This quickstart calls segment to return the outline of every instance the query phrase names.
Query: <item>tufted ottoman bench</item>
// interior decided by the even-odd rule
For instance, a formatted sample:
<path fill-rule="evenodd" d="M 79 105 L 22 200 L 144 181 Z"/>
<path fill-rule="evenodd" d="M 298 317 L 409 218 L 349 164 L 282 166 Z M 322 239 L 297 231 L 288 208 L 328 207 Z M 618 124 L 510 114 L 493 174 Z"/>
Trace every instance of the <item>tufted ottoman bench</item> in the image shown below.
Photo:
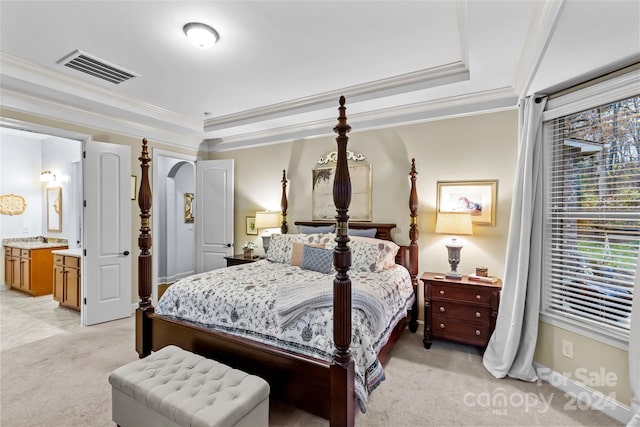
<path fill-rule="evenodd" d="M 269 385 L 265 380 L 173 346 L 167 346 L 145 358 L 132 362 L 113 371 L 109 377 L 112 388 L 112 416 L 115 423 L 123 427 L 170 427 L 257 426 L 268 426 L 269 416 Z"/>

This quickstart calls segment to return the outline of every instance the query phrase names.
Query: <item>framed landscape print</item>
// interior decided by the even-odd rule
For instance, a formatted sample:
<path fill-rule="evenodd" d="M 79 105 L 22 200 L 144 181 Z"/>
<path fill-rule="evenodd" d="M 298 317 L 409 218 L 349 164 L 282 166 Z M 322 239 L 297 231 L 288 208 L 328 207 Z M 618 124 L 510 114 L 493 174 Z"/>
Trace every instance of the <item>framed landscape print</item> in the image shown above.
<path fill-rule="evenodd" d="M 349 171 L 352 189 L 351 203 L 349 209 L 349 213 L 350 221 L 371 221 L 371 165 L 368 164 L 364 165 L 349 165 Z M 313 169 L 312 182 L 312 220 L 334 220 L 336 215 L 336 209 L 333 200 L 333 185 L 335 173 L 335 167 L 321 167 Z"/>
<path fill-rule="evenodd" d="M 497 180 L 479 180 L 477 181 L 437 181 L 437 212 L 470 212 L 473 224 L 496 225 L 496 202 Z"/>

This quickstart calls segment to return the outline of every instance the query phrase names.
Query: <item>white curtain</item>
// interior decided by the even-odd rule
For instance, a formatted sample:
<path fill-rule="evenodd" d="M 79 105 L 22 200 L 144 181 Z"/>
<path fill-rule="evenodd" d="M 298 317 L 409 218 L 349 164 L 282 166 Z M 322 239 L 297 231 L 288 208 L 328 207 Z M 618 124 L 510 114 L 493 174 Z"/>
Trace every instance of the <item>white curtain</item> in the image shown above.
<path fill-rule="evenodd" d="M 630 427 L 640 427 L 640 254 L 639 254 L 635 276 L 635 285 L 633 294 L 632 315 L 631 313 L 630 326 L 629 351 L 628 355 L 629 359 L 629 367 L 630 383 L 632 395 L 631 402 L 631 412 L 633 415 L 627 426 Z"/>
<path fill-rule="evenodd" d="M 534 95 L 520 101 L 519 132 L 519 150 L 511 211 L 502 294 L 495 330 L 484 353 L 483 364 L 488 371 L 496 377 L 501 378 L 507 376 L 532 382 L 537 379 L 533 363 L 533 359 L 537 338 L 541 285 L 543 204 L 542 195 L 543 176 L 542 163 L 542 116 L 547 98 L 538 98 Z"/>

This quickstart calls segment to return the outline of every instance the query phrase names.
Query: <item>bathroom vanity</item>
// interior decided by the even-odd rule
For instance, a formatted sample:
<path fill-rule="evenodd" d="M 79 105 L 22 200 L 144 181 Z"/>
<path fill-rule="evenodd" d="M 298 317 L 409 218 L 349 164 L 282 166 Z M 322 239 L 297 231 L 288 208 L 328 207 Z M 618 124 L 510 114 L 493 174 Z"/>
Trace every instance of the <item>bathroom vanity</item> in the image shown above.
<path fill-rule="evenodd" d="M 53 294 L 53 259 L 52 250 L 68 248 L 66 239 L 13 238 L 3 240 L 5 259 L 5 284 L 12 288 L 34 296 Z"/>

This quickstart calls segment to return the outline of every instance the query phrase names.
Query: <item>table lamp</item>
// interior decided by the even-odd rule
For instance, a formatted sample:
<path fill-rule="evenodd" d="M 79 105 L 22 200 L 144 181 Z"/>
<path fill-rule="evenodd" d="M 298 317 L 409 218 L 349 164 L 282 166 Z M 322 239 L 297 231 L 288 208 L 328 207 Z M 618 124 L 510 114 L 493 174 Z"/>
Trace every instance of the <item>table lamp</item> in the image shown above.
<path fill-rule="evenodd" d="M 277 212 L 261 211 L 263 212 L 256 212 L 255 217 L 255 226 L 258 230 L 262 229 L 264 230 L 262 234 L 263 246 L 265 253 L 267 253 L 270 241 L 271 233 L 269 229 L 277 228 L 280 226 L 279 221 L 279 213 Z"/>
<path fill-rule="evenodd" d="M 462 275 L 457 272 L 457 267 L 460 261 L 460 253 L 463 246 L 458 242 L 455 236 L 460 235 L 472 235 L 472 225 L 470 213 L 464 212 L 448 212 L 446 213 L 438 213 L 435 232 L 442 234 L 449 234 L 454 235 L 451 240 L 446 246 L 448 250 L 448 260 L 451 268 L 450 272 L 446 273 L 446 277 L 452 279 L 461 279 Z"/>

